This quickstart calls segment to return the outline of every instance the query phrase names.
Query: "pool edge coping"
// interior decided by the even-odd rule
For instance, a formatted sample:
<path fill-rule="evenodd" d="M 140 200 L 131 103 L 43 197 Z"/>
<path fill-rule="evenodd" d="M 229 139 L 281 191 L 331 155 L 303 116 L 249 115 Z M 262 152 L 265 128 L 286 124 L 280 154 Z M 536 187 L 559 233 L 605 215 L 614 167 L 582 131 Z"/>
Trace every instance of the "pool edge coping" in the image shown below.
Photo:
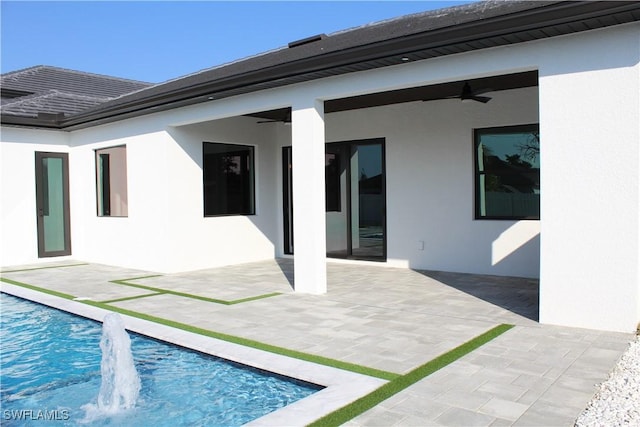
<path fill-rule="evenodd" d="M 386 380 L 263 350 L 226 341 L 125 314 L 120 313 L 127 330 L 146 336 L 277 374 L 319 385 L 325 387 L 311 395 L 249 422 L 254 425 L 307 425 L 340 408 L 372 392 L 387 382 Z M 22 298 L 83 317 L 102 322 L 105 315 L 114 311 L 100 307 L 0 281 L 0 292 Z"/>

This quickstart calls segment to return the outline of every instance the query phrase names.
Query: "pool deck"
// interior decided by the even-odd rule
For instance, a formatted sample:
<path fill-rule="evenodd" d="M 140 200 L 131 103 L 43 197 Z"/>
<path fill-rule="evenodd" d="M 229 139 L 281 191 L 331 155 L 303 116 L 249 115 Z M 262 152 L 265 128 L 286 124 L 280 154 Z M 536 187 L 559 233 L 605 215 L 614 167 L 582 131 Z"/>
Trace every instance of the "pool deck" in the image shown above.
<path fill-rule="evenodd" d="M 516 326 L 477 349 L 405 389 L 345 424 L 351 426 L 571 426 L 630 343 L 634 335 L 543 325 L 537 323 L 538 285 L 536 280 L 413 270 L 332 262 L 327 263 L 329 292 L 323 296 L 293 293 L 293 260 L 283 259 L 186 273 L 162 275 L 152 272 L 69 261 L 28 266 L 3 267 L 1 289 L 8 293 L 25 293 L 53 304 L 83 306 L 89 311 L 99 308 L 78 301 L 99 301 L 101 309 L 113 307 L 149 317 L 263 344 L 402 375 L 502 323 Z M 315 413 L 303 404 L 290 410 L 316 417 L 378 387 L 384 381 L 346 372 L 343 378 L 333 370 L 310 368 L 308 362 L 299 361 L 298 373 L 314 370 L 319 381 L 336 383 L 332 392 L 310 403 L 319 407 Z M 180 343 L 223 355 L 243 348 L 210 350 L 208 341 L 198 344 L 197 333 Z M 262 363 L 267 367 L 280 363 L 291 365 L 291 359 L 267 358 Z M 276 417 L 260 419 L 254 424 L 282 424 L 284 419 Z M 66 295 L 66 300 L 51 296 L 52 292 Z M 138 329 L 148 328 L 149 323 L 139 323 Z M 251 350 L 246 357 L 260 359 Z M 352 394 L 347 389 L 361 387 Z M 299 418 L 301 425 L 310 420 Z"/>

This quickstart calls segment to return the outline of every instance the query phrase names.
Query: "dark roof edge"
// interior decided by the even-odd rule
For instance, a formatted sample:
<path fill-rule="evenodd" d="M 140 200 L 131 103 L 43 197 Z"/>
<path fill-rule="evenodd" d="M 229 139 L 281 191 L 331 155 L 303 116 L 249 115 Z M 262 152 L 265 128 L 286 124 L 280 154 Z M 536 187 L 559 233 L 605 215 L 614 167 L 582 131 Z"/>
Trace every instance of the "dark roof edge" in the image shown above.
<path fill-rule="evenodd" d="M 32 117 L 20 116 L 1 114 L 0 119 L 2 126 L 10 126 L 52 130 L 62 130 L 61 120 Z"/>
<path fill-rule="evenodd" d="M 0 75 L 3 78 L 14 76 L 14 75 L 39 69 L 47 69 L 71 73 L 80 75 L 105 79 L 129 83 L 141 84 L 151 86 L 158 84 L 139 80 L 126 78 L 104 74 L 71 69 L 57 66 L 41 64 L 8 72 Z"/>
<path fill-rule="evenodd" d="M 239 94 L 316 79 L 322 71 L 326 75 L 348 73 L 351 66 L 369 61 L 377 61 L 430 49 L 438 49 L 475 41 L 565 24 L 572 24 L 567 33 L 584 31 L 594 28 L 575 24 L 586 20 L 618 14 L 628 14 L 628 22 L 639 20 L 640 2 L 579 1 L 575 2 L 544 2 L 526 9 L 515 12 L 472 21 L 433 30 L 423 31 L 397 38 L 384 40 L 317 55 L 312 55 L 298 59 L 202 82 L 198 84 L 188 85 L 189 79 L 185 77 L 185 86 L 147 96 L 141 91 L 138 96 L 131 99 L 127 96 L 64 120 L 59 125 L 59 129 L 74 130 L 206 101 L 211 97 L 218 99 Z M 618 24 L 605 22 L 598 25 L 602 27 Z M 387 62 L 383 65 L 369 65 L 373 68 L 392 64 Z M 543 34 L 535 38 L 551 37 Z M 1 122 L 6 123 L 4 115 Z M 507 44 L 518 42 L 503 42 Z"/>

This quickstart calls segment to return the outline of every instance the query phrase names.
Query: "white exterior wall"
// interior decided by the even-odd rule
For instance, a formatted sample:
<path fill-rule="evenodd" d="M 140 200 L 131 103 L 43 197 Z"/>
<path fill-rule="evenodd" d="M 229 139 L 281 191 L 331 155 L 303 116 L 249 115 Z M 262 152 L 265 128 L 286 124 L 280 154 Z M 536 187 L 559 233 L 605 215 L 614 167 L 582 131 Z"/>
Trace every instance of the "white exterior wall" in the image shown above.
<path fill-rule="evenodd" d="M 490 94 L 494 99 L 487 104 L 461 102 L 455 99 L 442 101 L 418 102 L 337 113 L 327 115 L 327 141 L 332 142 L 384 137 L 386 150 L 387 237 L 387 258 L 390 265 L 413 268 L 528 277 L 539 277 L 539 221 L 474 220 L 474 151 L 473 128 L 538 123 L 537 87 Z"/>
<path fill-rule="evenodd" d="M 35 185 L 35 152 L 68 152 L 69 135 L 62 132 L 3 127 L 1 135 L 0 154 L 0 217 L 2 221 L 0 231 L 0 265 L 5 266 L 38 263 L 36 202 Z M 45 257 L 44 262 L 52 259 Z M 73 161 L 70 156 L 69 162 Z"/>
<path fill-rule="evenodd" d="M 229 117 L 293 105 L 300 132 L 295 140 L 327 141 L 386 137 L 389 264 L 410 267 L 536 277 L 539 244 L 541 248 L 541 322 L 631 332 L 640 318 L 640 189 L 640 70 L 640 25 L 636 23 L 598 30 L 343 75 L 229 98 L 136 118 L 71 133 L 3 129 L 2 164 L 3 265 L 30 262 L 36 256 L 33 156 L 45 134 L 60 146 L 50 151 L 65 151 L 70 140 L 72 240 L 74 258 L 161 271 L 178 271 L 274 257 L 282 251 L 281 167 L 279 146 L 293 141 L 283 125 L 252 125 L 250 119 Z M 535 122 L 538 114 L 541 128 L 542 221 L 473 221 L 473 128 Z M 488 105 L 464 104 L 454 101 L 407 104 L 325 115 L 324 130 L 313 118 L 311 127 L 299 126 L 310 117 L 304 110 L 319 101 L 395 89 L 539 69 L 538 113 L 535 89 L 498 92 Z M 256 144 L 257 216 L 202 218 L 201 145 L 202 141 Z M 94 148 L 127 144 L 129 218 L 97 218 L 95 211 Z M 312 215 L 310 228 L 295 235 L 301 241 L 318 232 L 318 205 L 298 205 L 297 215 Z M 320 271 L 322 239 L 314 241 L 307 254 L 296 258 Z M 295 178 L 301 182 L 317 182 L 318 173 L 310 170 Z M 7 178 L 21 178 L 16 188 L 11 187 Z M 322 279 L 310 289 L 322 290 Z M 424 250 L 419 250 L 418 241 L 424 241 Z"/>
<path fill-rule="evenodd" d="M 169 167 L 168 152 L 172 141 L 165 131 L 150 130 L 129 136 L 110 134 L 109 125 L 95 130 L 89 130 L 72 133 L 73 157 L 70 179 L 74 200 L 71 205 L 71 214 L 76 226 L 72 233 L 73 256 L 84 261 L 123 266 L 161 272 L 170 271 L 170 255 L 167 250 L 171 243 L 170 239 L 168 209 L 170 201 L 168 197 Z M 95 149 L 126 145 L 127 167 L 128 217 L 98 217 L 96 207 Z"/>
<path fill-rule="evenodd" d="M 83 202 L 71 205 L 72 214 L 79 224 L 74 235 L 74 257 L 93 262 L 125 266 L 167 273 L 192 270 L 274 258 L 275 220 L 276 216 L 273 169 L 275 150 L 268 130 L 246 125 L 255 123 L 251 119 L 237 118 L 180 127 L 165 127 L 153 116 L 145 120 L 128 120 L 133 136 L 121 137 L 117 132 L 124 127 L 119 123 L 72 133 L 75 166 L 70 181 L 75 183 L 72 193 Z M 255 145 L 256 179 L 256 215 L 244 216 L 204 217 L 202 189 L 202 145 L 203 141 Z M 97 217 L 95 207 L 95 149 L 126 144 L 127 152 L 129 217 Z"/>
<path fill-rule="evenodd" d="M 540 300 L 540 322 L 609 330 L 633 331 L 638 326 L 640 291 L 640 26 L 635 24 L 623 28 L 585 34 L 580 37 L 565 37 L 555 43 L 561 54 L 548 53 L 540 68 L 540 83 L 542 192 L 541 215 L 543 219 Z"/>
<path fill-rule="evenodd" d="M 174 270 L 181 271 L 248 262 L 274 258 L 278 227 L 276 223 L 281 207 L 277 202 L 276 180 L 280 172 L 276 167 L 277 152 L 272 130 L 269 126 L 255 125 L 256 119 L 237 117 L 236 118 L 177 128 L 173 128 L 170 132 L 178 145 L 172 143 L 170 152 L 172 176 L 170 183 L 171 188 L 170 227 L 174 244 L 172 251 Z M 204 217 L 202 189 L 202 141 L 255 146 L 255 201 L 256 215 L 238 216 Z"/>

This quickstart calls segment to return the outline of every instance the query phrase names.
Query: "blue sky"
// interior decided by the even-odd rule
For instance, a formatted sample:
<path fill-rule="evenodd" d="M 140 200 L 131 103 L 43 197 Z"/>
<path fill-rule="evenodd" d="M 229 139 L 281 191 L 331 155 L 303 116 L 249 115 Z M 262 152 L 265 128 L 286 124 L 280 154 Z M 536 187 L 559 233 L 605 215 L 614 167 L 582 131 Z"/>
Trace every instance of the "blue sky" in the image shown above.
<path fill-rule="evenodd" d="M 152 82 L 159 82 L 287 45 L 287 43 L 321 33 L 329 33 L 407 14 L 465 3 L 465 1 L 310 1 L 296 2 L 292 1 L 224 2 L 220 1 L 174 2 L 130 1 L 98 2 L 12 1 L 0 0 L 1 42 L 0 61 L 2 73 L 41 64 Z"/>

